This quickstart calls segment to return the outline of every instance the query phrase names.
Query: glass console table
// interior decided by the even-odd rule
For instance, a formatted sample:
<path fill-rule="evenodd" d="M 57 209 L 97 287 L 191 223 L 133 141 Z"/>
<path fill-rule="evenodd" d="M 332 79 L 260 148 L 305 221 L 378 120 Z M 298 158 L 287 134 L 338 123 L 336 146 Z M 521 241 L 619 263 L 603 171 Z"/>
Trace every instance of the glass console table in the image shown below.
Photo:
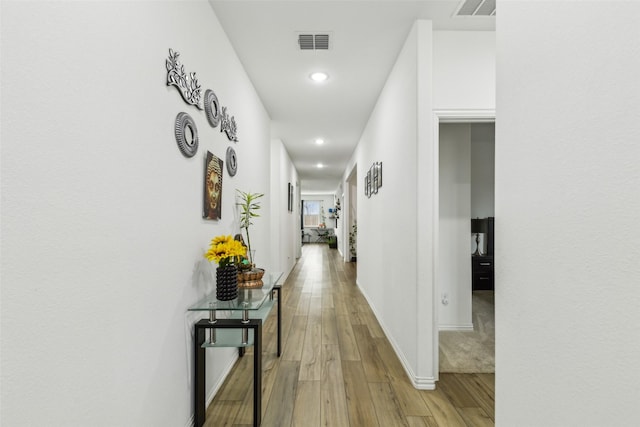
<path fill-rule="evenodd" d="M 191 311 L 203 311 L 208 312 L 208 318 L 201 319 L 194 326 L 194 353 L 195 357 L 194 372 L 194 409 L 195 427 L 201 427 L 205 421 L 205 376 L 206 368 L 205 349 L 213 347 L 237 347 L 242 357 L 246 347 L 254 346 L 253 411 L 253 425 L 258 427 L 261 423 L 262 384 L 262 325 L 273 307 L 277 302 L 277 357 L 281 355 L 281 310 L 280 297 L 282 272 L 265 273 L 262 279 L 264 283 L 263 288 L 251 289 L 239 289 L 238 298 L 228 301 L 220 301 L 216 299 L 215 292 L 203 298 L 187 309 Z M 223 319 L 218 319 L 218 311 L 223 311 L 229 314 Z M 278 295 L 274 300 L 274 293 Z"/>

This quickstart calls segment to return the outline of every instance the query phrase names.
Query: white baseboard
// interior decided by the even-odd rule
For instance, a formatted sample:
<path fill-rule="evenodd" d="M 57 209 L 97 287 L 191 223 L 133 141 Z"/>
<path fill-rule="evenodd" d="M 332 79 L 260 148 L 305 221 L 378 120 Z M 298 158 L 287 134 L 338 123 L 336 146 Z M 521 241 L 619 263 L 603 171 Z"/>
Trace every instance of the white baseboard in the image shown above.
<path fill-rule="evenodd" d="M 380 324 L 381 328 L 401 363 L 414 388 L 421 390 L 436 390 L 436 378 L 432 377 L 419 377 L 415 375 L 412 368 L 406 359 L 403 353 L 395 341 L 390 335 L 385 325 L 381 320 L 374 307 L 371 303 L 368 296 L 364 291 L 356 279 L 356 284 L 365 298 L 374 315 Z"/>
<path fill-rule="evenodd" d="M 469 332 L 474 330 L 473 324 L 453 325 L 448 325 L 444 324 L 444 325 L 440 324 L 438 329 L 440 330 L 438 331 L 462 331 Z"/>
<path fill-rule="evenodd" d="M 425 377 L 421 378 L 417 377 L 411 378 L 414 388 L 421 390 L 435 390 L 436 388 L 436 379 L 432 377 Z"/>

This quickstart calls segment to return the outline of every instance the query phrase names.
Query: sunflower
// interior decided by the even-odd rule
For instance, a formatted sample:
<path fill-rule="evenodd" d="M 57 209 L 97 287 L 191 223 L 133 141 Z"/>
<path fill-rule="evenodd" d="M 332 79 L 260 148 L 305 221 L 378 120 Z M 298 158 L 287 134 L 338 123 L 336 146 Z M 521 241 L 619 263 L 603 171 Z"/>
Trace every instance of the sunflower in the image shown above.
<path fill-rule="evenodd" d="M 233 263 L 236 259 L 236 257 L 242 257 L 246 255 L 246 247 L 241 242 L 234 240 L 231 235 L 226 236 L 218 236 L 212 239 L 209 249 L 205 254 L 204 257 L 211 261 L 217 262 L 220 267 L 223 267 Z"/>

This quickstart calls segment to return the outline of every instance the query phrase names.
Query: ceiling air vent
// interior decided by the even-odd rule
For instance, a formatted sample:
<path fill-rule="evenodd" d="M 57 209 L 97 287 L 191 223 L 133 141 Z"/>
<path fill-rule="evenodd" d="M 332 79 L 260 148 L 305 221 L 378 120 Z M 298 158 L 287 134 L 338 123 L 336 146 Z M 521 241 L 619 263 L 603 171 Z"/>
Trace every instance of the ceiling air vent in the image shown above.
<path fill-rule="evenodd" d="M 496 0 L 463 0 L 460 4 L 454 16 L 463 16 L 467 17 L 472 16 L 496 16 Z"/>
<path fill-rule="evenodd" d="M 330 46 L 329 45 L 329 33 L 319 34 L 300 33 L 298 36 L 298 43 L 300 50 L 328 50 Z"/>

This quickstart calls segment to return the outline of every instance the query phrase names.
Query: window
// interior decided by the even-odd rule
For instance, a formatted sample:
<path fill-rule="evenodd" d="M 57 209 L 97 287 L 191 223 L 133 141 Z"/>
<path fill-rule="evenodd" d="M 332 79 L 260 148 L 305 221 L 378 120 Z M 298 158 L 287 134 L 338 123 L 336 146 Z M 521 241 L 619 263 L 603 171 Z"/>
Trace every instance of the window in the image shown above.
<path fill-rule="evenodd" d="M 303 203 L 303 227 L 316 227 L 320 224 L 320 220 L 321 202 L 318 200 L 304 200 Z"/>

